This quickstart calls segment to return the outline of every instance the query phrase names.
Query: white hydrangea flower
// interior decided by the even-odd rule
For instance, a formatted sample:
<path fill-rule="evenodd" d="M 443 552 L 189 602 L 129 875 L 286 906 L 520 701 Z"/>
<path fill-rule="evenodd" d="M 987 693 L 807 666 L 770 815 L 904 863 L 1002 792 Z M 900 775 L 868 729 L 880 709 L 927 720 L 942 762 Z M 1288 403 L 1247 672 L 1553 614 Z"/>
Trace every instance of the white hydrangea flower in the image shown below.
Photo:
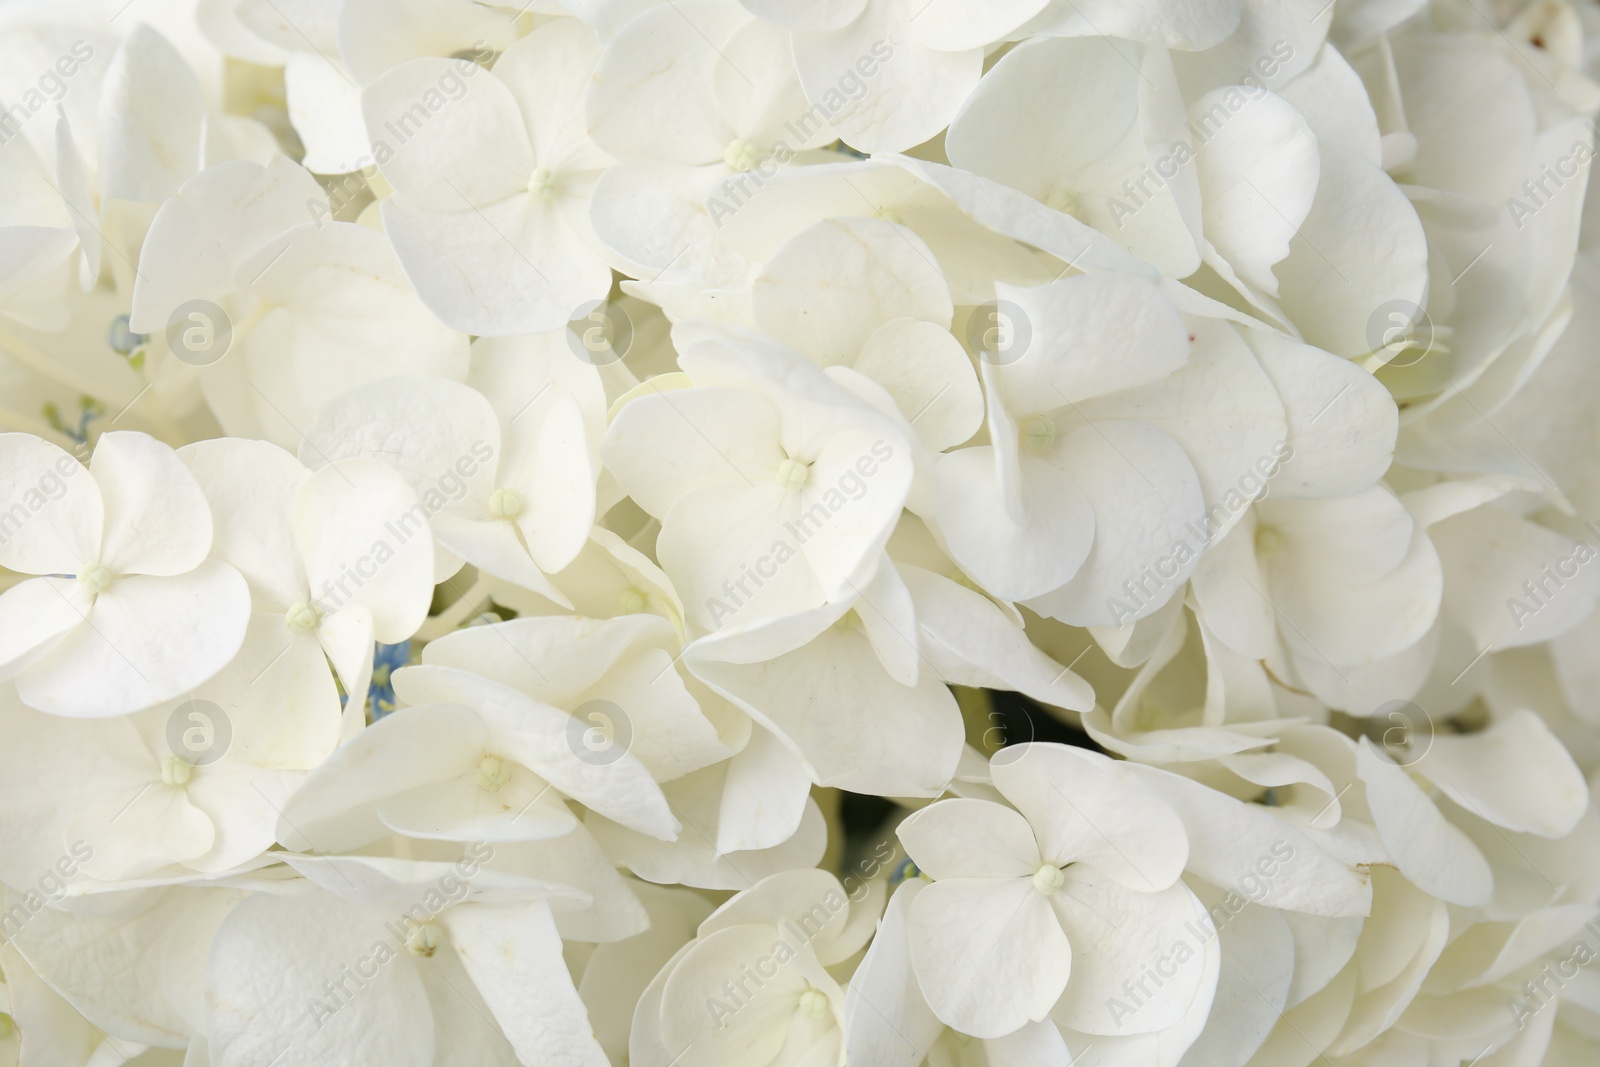
<path fill-rule="evenodd" d="M 597 251 L 588 220 L 590 194 L 610 159 L 591 141 L 583 126 L 582 99 L 600 52 L 592 32 L 574 19 L 545 25 L 506 49 L 490 70 L 463 81 L 453 61 L 419 57 L 394 68 L 362 90 L 362 109 L 380 173 L 395 191 L 383 201 L 384 227 L 407 274 L 428 305 L 443 321 L 468 333 L 501 336 L 548 331 L 562 326 L 584 303 L 602 300 L 611 286 L 610 266 Z"/>
<path fill-rule="evenodd" d="M 0 593 L 0 626 L 4 635 L 3 670 L 27 705 L 56 714 L 86 718 L 122 714 L 170 699 L 213 676 L 241 648 L 249 618 L 251 597 L 238 570 L 213 556 L 213 520 L 206 498 L 180 459 L 167 446 L 141 433 L 117 432 L 101 436 L 87 468 L 61 449 L 27 434 L 0 434 L 0 508 L 9 529 L 0 549 L 0 565 L 34 577 Z"/>
<path fill-rule="evenodd" d="M 753 1067 L 1428 1067 L 1590 1064 L 1600 1058 L 1592 973 L 1600 954 L 1600 672 L 1597 206 L 1586 202 L 1600 102 L 1600 7 L 1587 1 L 937 0 L 15 0 L 0 6 L 0 432 L 0 1067 L 518 1066 Z"/>
<path fill-rule="evenodd" d="M 1179 879 L 1189 851 L 1182 821 L 1163 799 L 1105 757 L 1059 746 L 1021 745 L 990 765 L 996 789 L 1020 810 L 987 800 L 942 800 L 906 820 L 897 831 L 918 868 L 934 881 L 911 905 L 907 935 L 913 968 L 935 1015 L 955 1029 L 981 1037 L 1001 1037 L 1049 1015 L 1073 1029 L 1094 1034 L 1149 1033 L 1174 1024 L 1197 997 L 1209 997 L 1217 971 L 1191 948 L 1147 1003 L 1136 1010 L 1106 997 L 1133 993 L 1121 986 L 1185 939 L 1183 926 L 1205 910 Z"/>

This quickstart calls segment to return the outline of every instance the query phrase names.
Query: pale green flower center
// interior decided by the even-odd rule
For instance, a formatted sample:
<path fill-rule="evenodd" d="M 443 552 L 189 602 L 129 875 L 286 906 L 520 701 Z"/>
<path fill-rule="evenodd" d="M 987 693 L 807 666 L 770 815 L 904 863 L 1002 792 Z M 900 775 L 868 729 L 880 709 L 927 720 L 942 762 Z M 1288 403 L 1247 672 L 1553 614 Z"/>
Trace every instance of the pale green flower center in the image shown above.
<path fill-rule="evenodd" d="M 1040 867 L 1033 877 L 1034 887 L 1041 893 L 1048 896 L 1061 888 L 1065 881 L 1065 875 L 1062 869 L 1047 863 Z"/>
<path fill-rule="evenodd" d="M 809 479 L 810 473 L 810 465 L 791 458 L 786 458 L 778 466 L 776 474 L 776 481 L 781 488 L 788 489 L 796 489 L 805 485 Z"/>
<path fill-rule="evenodd" d="M 440 942 L 439 932 L 433 923 L 424 923 L 417 927 L 408 935 L 406 943 L 408 950 L 414 955 L 420 957 L 432 957 Z"/>
<path fill-rule="evenodd" d="M 828 1013 L 830 1005 L 826 994 L 814 988 L 809 988 L 800 995 L 798 1006 L 798 1011 L 802 1014 L 815 1018 L 820 1018 Z"/>
<path fill-rule="evenodd" d="M 492 494 L 489 501 L 489 509 L 492 515 L 501 519 L 512 519 L 521 514 L 525 506 L 525 502 L 520 492 L 513 488 L 498 488 Z"/>
<path fill-rule="evenodd" d="M 480 788 L 488 792 L 498 792 L 512 777 L 511 767 L 505 762 L 493 756 L 484 756 L 476 771 L 474 780 Z"/>
<path fill-rule="evenodd" d="M 751 170 L 756 165 L 760 158 L 760 151 L 755 145 L 747 140 L 740 138 L 729 143 L 725 149 L 723 158 L 725 163 L 732 169 L 739 172 L 745 172 Z"/>
<path fill-rule="evenodd" d="M 100 564 L 95 564 L 84 569 L 78 576 L 80 582 L 91 594 L 98 594 L 106 591 L 112 583 L 113 576 L 107 567 Z"/>
<path fill-rule="evenodd" d="M 541 199 L 549 200 L 554 198 L 558 191 L 558 179 L 550 170 L 540 167 L 532 172 L 528 182 L 528 191 Z"/>
<path fill-rule="evenodd" d="M 1055 422 L 1048 414 L 1035 414 L 1022 423 L 1021 434 L 1024 443 L 1035 450 L 1041 450 L 1049 448 L 1055 442 L 1057 431 Z"/>
<path fill-rule="evenodd" d="M 290 606 L 285 614 L 285 626 L 292 633 L 299 635 L 306 635 L 316 630 L 320 626 L 321 616 L 309 602 L 301 601 Z"/>
<path fill-rule="evenodd" d="M 168 755 L 162 760 L 161 767 L 162 783 L 169 786 L 183 786 L 189 782 L 193 773 L 193 765 L 187 761 L 175 755 Z"/>
<path fill-rule="evenodd" d="M 1263 525 L 1258 527 L 1255 538 L 1255 546 L 1258 557 L 1265 559 L 1273 557 L 1282 552 L 1286 544 L 1283 534 L 1275 528 Z"/>

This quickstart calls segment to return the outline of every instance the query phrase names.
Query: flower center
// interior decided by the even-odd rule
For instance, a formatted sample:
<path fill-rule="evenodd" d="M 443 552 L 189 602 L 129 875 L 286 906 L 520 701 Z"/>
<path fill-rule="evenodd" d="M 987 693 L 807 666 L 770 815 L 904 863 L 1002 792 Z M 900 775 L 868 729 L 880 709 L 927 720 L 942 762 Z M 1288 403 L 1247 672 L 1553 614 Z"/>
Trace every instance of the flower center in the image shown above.
<path fill-rule="evenodd" d="M 184 786 L 191 780 L 194 765 L 175 755 L 169 755 L 163 758 L 161 765 L 162 783 L 169 786 Z"/>
<path fill-rule="evenodd" d="M 520 492 L 512 488 L 498 488 L 493 493 L 489 501 L 489 509 L 492 515 L 501 519 L 513 519 L 522 513 L 525 505 L 525 501 Z"/>
<path fill-rule="evenodd" d="M 306 635 L 316 630 L 320 626 L 321 616 L 309 602 L 301 601 L 290 606 L 285 614 L 285 626 L 292 633 L 298 635 Z"/>
<path fill-rule="evenodd" d="M 809 479 L 810 471 L 810 465 L 791 458 L 786 458 L 778 466 L 776 474 L 776 481 L 781 488 L 788 489 L 796 489 L 805 485 Z"/>
<path fill-rule="evenodd" d="M 1275 528 L 1263 525 L 1258 527 L 1255 537 L 1255 547 L 1258 557 L 1265 559 L 1271 558 L 1282 552 L 1286 544 L 1283 534 Z"/>
<path fill-rule="evenodd" d="M 830 1005 L 827 995 L 813 987 L 803 992 L 799 997 L 798 1010 L 802 1014 L 815 1018 L 820 1018 L 828 1013 Z"/>
<path fill-rule="evenodd" d="M 409 951 L 417 957 L 432 957 L 440 942 L 440 938 L 437 928 L 432 922 L 418 925 L 407 937 L 406 944 Z"/>
<path fill-rule="evenodd" d="M 1075 215 L 1079 207 L 1079 202 L 1074 192 L 1070 189 L 1064 187 L 1053 190 L 1046 198 L 1045 202 L 1048 206 L 1069 215 Z"/>
<path fill-rule="evenodd" d="M 553 199 L 558 190 L 558 178 L 547 168 L 540 167 L 532 172 L 528 181 L 528 191 L 539 198 L 546 200 Z"/>
<path fill-rule="evenodd" d="M 108 568 L 100 564 L 95 564 L 84 569 L 78 576 L 80 583 L 92 594 L 98 594 L 106 591 L 112 583 L 113 577 Z"/>
<path fill-rule="evenodd" d="M 474 779 L 477 785 L 486 792 L 498 792 L 512 777 L 511 767 L 497 757 L 485 756 L 477 768 Z"/>
<path fill-rule="evenodd" d="M 646 611 L 648 604 L 648 595 L 636 588 L 629 588 L 622 593 L 620 599 L 622 614 L 634 614 Z"/>
<path fill-rule="evenodd" d="M 1047 863 L 1040 867 L 1033 877 L 1033 883 L 1036 890 L 1047 896 L 1061 888 L 1065 881 L 1065 875 L 1062 869 Z"/>
<path fill-rule="evenodd" d="M 725 163 L 732 169 L 739 172 L 745 172 L 751 170 L 756 165 L 760 158 L 759 149 L 752 143 L 742 138 L 738 138 L 729 143 L 725 149 L 723 158 Z"/>
<path fill-rule="evenodd" d="M 843 632 L 851 632 L 857 630 L 860 626 L 860 619 L 856 611 L 852 610 L 847 612 L 836 621 L 833 628 Z"/>
<path fill-rule="evenodd" d="M 1049 448 L 1055 442 L 1057 430 L 1054 420 L 1047 414 L 1037 414 L 1026 419 L 1022 425 L 1021 432 L 1022 441 L 1031 448 L 1041 450 Z"/>
<path fill-rule="evenodd" d="M 899 225 L 903 225 L 903 218 L 898 212 L 891 208 L 885 207 L 878 212 L 880 218 L 889 223 Z"/>

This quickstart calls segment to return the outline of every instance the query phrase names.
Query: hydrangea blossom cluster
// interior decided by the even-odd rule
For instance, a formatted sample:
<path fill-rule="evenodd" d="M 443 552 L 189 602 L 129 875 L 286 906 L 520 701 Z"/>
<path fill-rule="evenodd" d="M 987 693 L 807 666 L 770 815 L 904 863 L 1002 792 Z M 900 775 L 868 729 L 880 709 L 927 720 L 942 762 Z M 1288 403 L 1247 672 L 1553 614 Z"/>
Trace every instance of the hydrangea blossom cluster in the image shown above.
<path fill-rule="evenodd" d="M 3 0 L 0 43 L 0 1067 L 1576 1067 L 1600 1062 L 1600 229 L 1585 211 L 1600 99 L 1597 0 Z"/>

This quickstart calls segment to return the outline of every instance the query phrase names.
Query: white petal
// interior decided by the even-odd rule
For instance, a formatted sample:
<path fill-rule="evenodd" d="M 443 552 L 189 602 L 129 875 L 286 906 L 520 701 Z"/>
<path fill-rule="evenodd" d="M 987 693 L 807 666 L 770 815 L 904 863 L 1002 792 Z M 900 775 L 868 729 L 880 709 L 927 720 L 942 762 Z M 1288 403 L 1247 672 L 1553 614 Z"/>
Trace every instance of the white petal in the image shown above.
<path fill-rule="evenodd" d="M 979 81 L 983 56 L 979 47 L 957 52 L 936 52 L 915 41 L 914 10 L 900 4 L 872 2 L 858 19 L 835 33 L 795 33 L 795 62 L 808 100 L 832 112 L 829 121 L 847 143 L 865 152 L 900 152 L 931 138 L 951 121 L 962 101 Z M 857 79 L 866 83 L 866 92 L 857 99 L 847 98 L 842 110 L 835 111 L 835 104 L 842 93 L 841 74 L 863 74 L 858 60 L 876 73 Z"/>
<path fill-rule="evenodd" d="M 548 902 L 541 901 L 505 909 L 473 904 L 450 910 L 444 918 L 454 949 L 505 1035 L 524 1061 L 547 1060 L 572 1067 L 607 1067 L 607 1060 L 590 1029 L 586 1013 L 561 954 L 562 944 L 553 922 Z"/>
<path fill-rule="evenodd" d="M 1075 431 L 1058 447 L 1059 464 L 1089 500 L 1095 514 L 1095 540 L 1082 566 L 1066 585 L 1028 602 L 1035 611 L 1074 625 L 1119 625 L 1149 615 L 1178 592 L 1200 558 L 1195 530 L 1205 521 L 1205 500 L 1189 454 L 1162 430 L 1148 423 L 1130 420 L 1096 422 Z M 1130 580 L 1138 595 L 1130 594 Z"/>
<path fill-rule="evenodd" d="M 1398 427 L 1398 410 L 1391 395 L 1374 376 L 1349 361 L 1267 331 L 1248 330 L 1242 332 L 1281 397 L 1289 429 L 1282 469 L 1272 483 L 1270 492 L 1284 498 L 1349 496 L 1372 486 L 1392 462 Z"/>
<path fill-rule="evenodd" d="M 783 457 L 778 447 L 779 418 L 775 408 L 751 392 L 719 388 L 649 392 L 627 403 L 615 416 L 601 452 L 606 465 L 640 506 L 659 519 L 689 491 L 712 483 L 766 481 Z"/>
<path fill-rule="evenodd" d="M 491 794 L 476 782 L 475 768 L 449 781 L 426 784 L 394 794 L 378 802 L 376 813 L 385 826 L 401 834 L 418 838 L 457 841 L 517 841 L 561 836 L 576 827 L 576 820 L 549 791 L 547 784 L 530 774 L 513 772 L 511 781 Z"/>
<path fill-rule="evenodd" d="M 936 796 L 950 779 L 961 751 L 960 717 L 947 687 L 925 670 L 914 687 L 905 687 L 888 676 L 864 634 L 829 628 L 805 646 L 770 660 L 749 664 L 716 662 L 710 649 L 686 651 L 685 659 L 696 676 L 746 710 L 764 726 L 786 738 L 809 763 L 821 784 L 890 796 Z M 863 719 L 849 711 L 863 701 L 876 708 L 872 719 Z"/>
<path fill-rule="evenodd" d="M 1093 707 L 1094 694 L 1088 683 L 1044 654 L 1003 610 L 987 598 L 959 582 L 906 563 L 895 564 L 912 593 L 918 622 L 919 650 L 940 676 L 953 683 L 1021 692 L 1041 702 L 1066 709 L 1084 711 Z"/>
<path fill-rule="evenodd" d="M 1214 942 L 1196 947 L 1193 928 L 1205 926 L 1205 907 L 1181 881 L 1158 893 L 1131 892 L 1084 867 L 1067 868 L 1065 884 L 1049 899 L 1072 946 L 1073 972 L 1060 1003 L 1050 1013 L 1059 1024 L 1081 1032 L 1108 1035 L 1149 1033 L 1169 1028 L 1188 1015 L 1197 1000 L 1208 1004 L 1215 986 L 1220 952 Z M 1122 984 L 1149 969 L 1165 979 L 1144 1002 L 1130 1005 L 1115 995 L 1128 993 Z"/>
<path fill-rule="evenodd" d="M 455 330 L 492 336 L 537 333 L 560 328 L 586 303 L 603 299 L 610 286 L 610 269 L 567 221 L 558 206 L 527 195 L 515 196 L 476 209 L 460 200 L 448 208 L 434 209 L 417 205 L 402 193 L 384 200 L 382 212 L 385 228 L 408 277 L 429 309 Z"/>
<path fill-rule="evenodd" d="M 202 99 L 200 83 L 177 49 L 158 33 L 142 23 L 136 26 L 111 60 L 102 93 L 99 121 L 102 142 L 98 175 L 101 197 L 140 201 L 161 201 L 175 193 L 181 183 L 199 171 L 201 160 Z"/>
<path fill-rule="evenodd" d="M 1425 757 L 1417 761 L 1417 771 L 1469 811 L 1508 830 L 1559 839 L 1572 831 L 1588 807 L 1588 789 L 1579 768 L 1543 719 L 1530 710 L 1518 710 L 1479 733 L 1463 736 L 1440 733 L 1431 739 Z"/>
<path fill-rule="evenodd" d="M 719 119 L 712 76 L 721 57 L 718 51 L 748 17 L 730 5 L 698 2 L 651 9 L 633 20 L 608 44 L 594 75 L 586 106 L 589 127 L 597 144 L 621 159 L 649 158 L 691 165 L 718 162 L 736 133 Z"/>
<path fill-rule="evenodd" d="M 720 848 L 721 828 L 718 816 L 724 793 L 716 788 L 724 776 L 714 768 L 698 772 L 668 785 L 665 792 L 686 828 L 676 842 L 661 842 L 600 819 L 590 819 L 588 825 L 613 861 L 628 868 L 635 876 L 660 884 L 679 884 L 715 890 L 738 890 L 775 873 L 808 868 L 821 859 L 828 834 L 820 809 L 808 797 L 797 825 L 788 837 L 765 848 L 725 852 Z"/>
<path fill-rule="evenodd" d="M 1319 163 L 1316 138 L 1295 107 L 1274 94 L 1232 86 L 1207 93 L 1190 106 L 1191 126 L 1210 136 L 1196 151 L 1197 171 L 1204 200 L 1204 235 L 1243 281 L 1270 295 L 1277 296 L 1278 283 L 1271 268 L 1290 253 L 1290 242 L 1310 211 L 1318 185 Z"/>
<path fill-rule="evenodd" d="M 740 0 L 742 6 L 756 16 L 785 28 L 814 31 L 837 30 L 847 25 L 855 19 L 866 5 L 867 0 Z"/>
<path fill-rule="evenodd" d="M 61 449 L 29 434 L 10 433 L 0 435 L 0 514 L 3 518 L 5 540 L 0 543 L 0 565 L 23 573 L 42 574 L 76 573 L 83 564 L 98 561 L 105 514 L 100 491 L 81 463 Z"/>
<path fill-rule="evenodd" d="M 846 989 L 845 1012 L 846 1049 L 848 1062 L 866 1062 L 888 1067 L 919 1067 L 943 1026 L 925 1002 L 911 964 L 909 944 L 909 909 L 916 896 L 928 883 L 914 877 L 903 882 L 891 897 L 873 941 Z"/>
<path fill-rule="evenodd" d="M 763 267 L 752 282 L 752 304 L 758 324 L 765 333 L 826 366 L 849 361 L 862 352 L 873 332 L 893 318 L 912 318 L 948 328 L 953 310 L 947 285 L 929 248 L 914 232 L 879 218 L 827 219 L 788 240 Z"/>
<path fill-rule="evenodd" d="M 981 445 L 942 455 L 938 468 L 938 527 L 954 560 L 987 590 L 1006 601 L 1044 594 L 1071 579 L 1090 552 L 1094 531 L 1094 513 L 1087 499 L 1070 478 L 1033 454 L 1020 455 L 1020 472 L 1011 476 L 1019 483 L 1022 513 L 1013 519 L 999 467 L 1003 461 L 994 447 Z"/>
<path fill-rule="evenodd" d="M 1008 410 L 1018 417 L 1051 410 L 1160 380 L 1181 368 L 1189 358 L 1188 334 L 1175 307 L 1154 286 L 1135 276 L 1109 272 L 1076 276 L 1034 289 L 1020 289 L 998 284 L 997 296 L 1020 307 L 1032 340 L 1017 358 L 1001 367 L 998 375 Z"/>
<path fill-rule="evenodd" d="M 1240 23 L 1241 0 L 1205 0 L 1176 9 L 1157 0 L 1073 0 L 1049 7 L 1030 27 L 1040 34 L 1071 36 L 1113 36 L 1185 50 L 1203 50 L 1220 44 Z"/>
<path fill-rule="evenodd" d="M 1376 347 L 1368 337 L 1373 311 L 1389 301 L 1402 301 L 1421 308 L 1427 284 L 1426 243 L 1418 216 L 1402 192 L 1384 172 L 1348 151 L 1331 144 L 1321 144 L 1320 180 L 1313 206 L 1292 242 L 1290 255 L 1274 268 L 1280 283 L 1280 303 L 1308 342 L 1342 357 L 1363 356 Z"/>
<path fill-rule="evenodd" d="M 308 213 L 311 206 L 327 207 L 327 196 L 309 173 L 281 155 L 265 166 L 243 161 L 218 164 L 189 179 L 157 212 L 141 250 L 130 327 L 145 334 L 165 329 L 170 315 L 184 302 L 195 299 L 219 300 L 234 287 L 236 266 L 275 236 L 316 216 Z"/>
<path fill-rule="evenodd" d="M 922 442 L 932 451 L 941 451 L 969 440 L 982 425 L 984 410 L 983 396 L 967 354 L 949 331 L 934 323 L 905 318 L 890 319 L 868 337 L 860 354 L 852 361 L 853 368 L 882 385 L 894 399 Z"/>
<path fill-rule="evenodd" d="M 587 723 L 563 710 L 543 704 L 505 686 L 454 669 L 425 664 L 404 668 L 393 676 L 397 693 L 409 703 L 444 701 L 465 704 L 475 709 L 491 727 L 491 735 L 499 751 L 532 770 L 562 793 L 613 820 L 663 840 L 673 840 L 680 828 L 659 788 L 639 759 L 625 749 L 608 763 L 594 762 L 580 740 Z"/>
<path fill-rule="evenodd" d="M 288 57 L 284 67 L 285 103 L 292 124 L 306 150 L 301 164 L 316 174 L 347 174 L 373 164 L 373 153 L 363 118 L 360 90 L 338 61 L 314 52 L 294 51 Z"/>
<path fill-rule="evenodd" d="M 1357 772 L 1366 785 L 1368 805 L 1379 833 L 1402 873 L 1419 888 L 1447 902 L 1470 906 L 1487 902 L 1493 887 L 1493 875 L 1485 858 L 1464 833 L 1445 819 L 1405 770 L 1383 756 L 1378 755 L 1368 739 L 1362 738 L 1357 757 Z"/>
<path fill-rule="evenodd" d="M 1356 665 L 1400 652 L 1426 635 L 1437 616 L 1443 581 L 1438 555 L 1426 533 L 1415 525 L 1392 493 L 1381 484 L 1358 495 L 1338 500 L 1263 501 L 1256 507 L 1261 523 L 1278 531 L 1286 548 L 1263 562 L 1270 586 L 1262 590 L 1281 615 L 1285 640 L 1309 646 L 1306 655 L 1336 665 Z"/>
<path fill-rule="evenodd" d="M 1183 821 L 1189 842 L 1189 868 L 1216 886 L 1236 887 L 1249 879 L 1264 879 L 1266 888 L 1256 901 L 1270 907 L 1327 916 L 1364 916 L 1371 908 L 1371 890 L 1364 876 L 1318 847 L 1309 837 L 1269 809 L 1241 801 L 1184 777 L 1154 768 L 1134 768 L 1167 801 Z M 1259 864 L 1272 873 L 1265 876 Z"/>
<path fill-rule="evenodd" d="M 17 691 L 29 705 L 58 714 L 94 717 L 128 712 L 170 699 L 211 677 L 235 654 L 243 641 L 250 608 L 248 588 L 238 572 L 221 561 L 209 560 L 186 574 L 161 578 L 136 575 L 120 578 L 85 611 L 86 622 L 17 678 Z"/>
<path fill-rule="evenodd" d="M 1171 886 L 1183 869 L 1188 850 L 1182 822 L 1170 806 L 1123 763 L 1089 751 L 1056 744 L 1031 743 L 1007 747 L 990 762 L 995 787 L 1025 815 L 1039 842 L 1039 851 L 1046 861 L 1056 864 L 1083 863 L 1119 883 L 1141 892 L 1155 892 Z"/>
<path fill-rule="evenodd" d="M 306 573 L 317 610 L 326 616 L 357 605 L 371 610 L 374 637 L 380 642 L 393 643 L 409 638 L 426 617 L 433 590 L 433 552 L 424 509 L 398 473 L 379 461 L 356 458 L 341 460 L 314 473 L 302 486 L 294 511 L 295 540 L 306 566 Z"/>
<path fill-rule="evenodd" d="M 1036 889 L 1031 878 L 995 879 L 960 878 L 936 882 L 923 889 L 911 903 L 909 930 L 910 953 L 920 986 L 935 1014 L 949 1026 L 978 1037 L 999 1037 L 1047 1014 L 1066 987 L 1076 956 L 1048 899 Z"/>
<path fill-rule="evenodd" d="M 207 1032 L 212 1062 L 219 1067 L 236 1067 L 277 1057 L 283 1067 L 312 1067 L 332 1059 L 358 1067 L 425 1067 L 433 1062 L 434 1016 L 412 960 L 384 929 L 382 915 L 318 892 L 297 898 L 258 893 L 234 910 L 217 934 L 209 974 Z M 324 984 L 340 973 L 340 964 L 375 972 L 358 993 L 330 1003 Z M 308 1004 L 321 1005 L 322 1026 L 308 1025 Z M 381 965 L 373 952 L 379 943 L 399 958 Z"/>
<path fill-rule="evenodd" d="M 212 518 L 206 498 L 186 466 L 169 447 L 142 433 L 115 432 L 101 435 L 89 465 L 105 504 L 105 533 L 98 560 L 117 574 L 178 575 L 196 568 L 211 548 Z"/>
<path fill-rule="evenodd" d="M 895 832 L 920 870 L 934 880 L 953 878 L 1031 878 L 1043 863 L 1032 831 L 1023 816 L 1003 805 L 976 799 L 946 799 L 919 810 L 900 823 Z"/>
<path fill-rule="evenodd" d="M 284 806 L 278 837 L 286 846 L 299 850 L 345 850 L 363 845 L 384 835 L 385 828 L 376 816 L 376 802 L 407 787 L 452 778 L 457 768 L 469 766 L 480 755 L 489 735 L 479 716 L 462 707 L 411 707 L 387 715 L 346 742 L 318 767 Z"/>

